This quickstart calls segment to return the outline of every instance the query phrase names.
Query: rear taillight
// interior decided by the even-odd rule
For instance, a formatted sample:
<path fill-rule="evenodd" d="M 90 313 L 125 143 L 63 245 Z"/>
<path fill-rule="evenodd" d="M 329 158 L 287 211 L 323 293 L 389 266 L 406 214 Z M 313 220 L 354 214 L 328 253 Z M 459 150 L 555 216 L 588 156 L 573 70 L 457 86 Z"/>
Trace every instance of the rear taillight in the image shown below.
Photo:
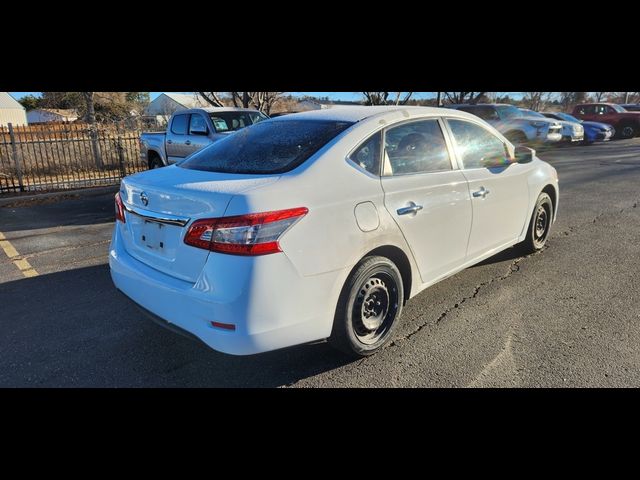
<path fill-rule="evenodd" d="M 199 220 L 192 223 L 183 241 L 188 245 L 216 252 L 237 255 L 262 255 L 276 253 L 281 251 L 278 240 L 290 227 L 309 212 L 305 206 L 291 209 L 260 213 Z"/>
<path fill-rule="evenodd" d="M 119 191 L 115 196 L 115 213 L 116 219 L 117 221 L 121 221 L 122 223 L 126 223 L 126 221 L 124 211 L 124 207 Z"/>

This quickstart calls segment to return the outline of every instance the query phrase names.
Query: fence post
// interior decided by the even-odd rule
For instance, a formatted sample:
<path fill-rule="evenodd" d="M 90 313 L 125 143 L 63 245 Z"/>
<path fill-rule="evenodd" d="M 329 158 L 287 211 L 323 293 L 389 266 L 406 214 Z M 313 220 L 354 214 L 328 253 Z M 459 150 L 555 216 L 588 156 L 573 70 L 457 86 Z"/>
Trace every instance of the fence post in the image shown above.
<path fill-rule="evenodd" d="M 119 134 L 117 138 L 117 142 L 116 146 L 118 155 L 119 166 L 121 178 L 123 178 L 126 176 L 125 165 L 124 150 L 122 144 L 122 140 L 120 135 Z"/>
<path fill-rule="evenodd" d="M 12 123 L 8 123 L 8 127 L 12 149 L 13 158 L 14 160 L 18 177 L 20 191 L 23 192 L 25 191 L 24 187 L 22 170 L 19 156 L 15 139 L 15 137 Z"/>

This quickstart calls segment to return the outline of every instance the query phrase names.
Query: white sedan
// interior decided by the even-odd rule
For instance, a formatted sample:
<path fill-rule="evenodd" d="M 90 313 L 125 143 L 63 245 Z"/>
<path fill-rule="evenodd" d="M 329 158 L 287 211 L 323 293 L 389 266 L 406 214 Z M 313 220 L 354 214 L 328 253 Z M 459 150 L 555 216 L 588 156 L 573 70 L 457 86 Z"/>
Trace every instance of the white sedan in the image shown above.
<path fill-rule="evenodd" d="M 558 180 L 556 170 L 525 147 L 514 148 L 498 131 L 476 116 L 457 110 L 401 106 L 393 107 L 347 107 L 287 115 L 255 124 L 190 156 L 179 164 L 126 177 L 116 198 L 116 222 L 108 255 L 112 278 L 117 288 L 163 325 L 196 337 L 217 351 L 242 355 L 324 340 L 356 357 L 372 354 L 390 340 L 406 301 L 431 285 L 516 244 L 529 252 L 543 249 L 558 208 Z"/>

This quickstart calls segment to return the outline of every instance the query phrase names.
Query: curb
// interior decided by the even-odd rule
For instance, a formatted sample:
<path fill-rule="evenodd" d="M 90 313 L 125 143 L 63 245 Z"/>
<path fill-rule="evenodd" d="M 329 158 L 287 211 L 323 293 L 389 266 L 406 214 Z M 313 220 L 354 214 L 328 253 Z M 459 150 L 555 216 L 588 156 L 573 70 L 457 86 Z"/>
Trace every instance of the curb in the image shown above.
<path fill-rule="evenodd" d="M 23 202 L 27 203 L 34 200 L 38 200 L 70 195 L 85 197 L 92 196 L 96 196 L 109 193 L 116 193 L 119 189 L 119 185 L 112 185 L 114 186 L 100 187 L 90 187 L 81 189 L 69 190 L 47 193 L 43 193 L 28 195 L 22 195 L 0 198 L 0 208 L 8 204 Z"/>

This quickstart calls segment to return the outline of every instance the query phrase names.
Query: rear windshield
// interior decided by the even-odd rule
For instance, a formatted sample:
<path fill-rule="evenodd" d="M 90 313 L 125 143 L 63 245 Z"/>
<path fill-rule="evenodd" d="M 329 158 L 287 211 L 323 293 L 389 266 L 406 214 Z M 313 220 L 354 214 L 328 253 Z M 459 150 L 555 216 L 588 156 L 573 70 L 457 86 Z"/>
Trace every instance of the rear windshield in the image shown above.
<path fill-rule="evenodd" d="M 273 120 L 258 123 L 237 132 L 203 149 L 189 157 L 178 165 L 183 168 L 224 173 L 253 174 L 267 174 L 284 173 L 300 165 L 331 140 L 354 123 L 348 122 L 313 120 Z"/>

